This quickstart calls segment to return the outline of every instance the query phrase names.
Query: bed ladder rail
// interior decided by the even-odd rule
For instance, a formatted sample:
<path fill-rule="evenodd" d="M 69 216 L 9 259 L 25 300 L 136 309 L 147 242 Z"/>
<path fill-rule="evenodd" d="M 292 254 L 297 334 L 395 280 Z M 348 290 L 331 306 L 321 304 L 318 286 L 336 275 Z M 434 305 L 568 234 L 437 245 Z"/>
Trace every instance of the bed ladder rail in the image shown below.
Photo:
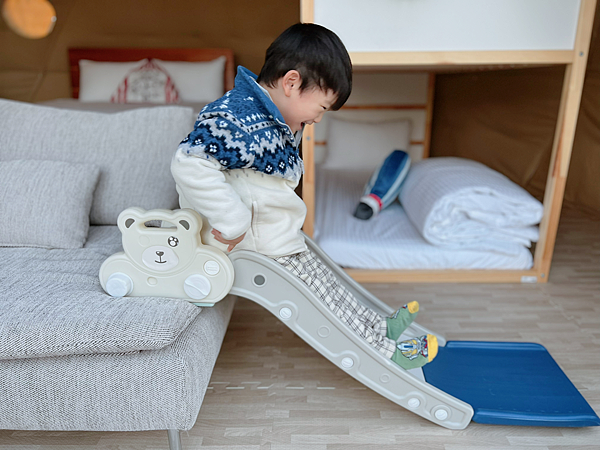
<path fill-rule="evenodd" d="M 398 366 L 372 348 L 334 315 L 310 290 L 304 283 L 283 267 L 271 259 L 255 252 L 240 250 L 229 255 L 235 270 L 235 279 L 231 294 L 249 299 L 264 307 L 286 324 L 297 335 L 337 366 L 366 386 L 399 405 L 420 416 L 448 429 L 464 429 L 471 420 L 474 411 L 470 405 L 440 390 Z M 311 241 L 307 239 L 310 248 L 322 258 L 358 299 L 385 316 L 391 312 L 390 308 L 351 279 L 336 265 Z M 406 332 L 416 336 L 430 331 L 414 323 Z M 441 346 L 446 341 L 438 338 Z"/>

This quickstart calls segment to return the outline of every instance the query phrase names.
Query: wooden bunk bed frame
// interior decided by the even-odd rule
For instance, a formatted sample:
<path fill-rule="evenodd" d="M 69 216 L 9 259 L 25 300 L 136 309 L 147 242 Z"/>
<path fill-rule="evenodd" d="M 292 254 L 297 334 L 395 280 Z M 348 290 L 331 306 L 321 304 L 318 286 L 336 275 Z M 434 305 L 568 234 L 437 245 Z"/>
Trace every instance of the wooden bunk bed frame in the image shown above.
<path fill-rule="evenodd" d="M 582 93 L 595 10 L 596 0 L 581 0 L 573 50 L 472 51 L 390 52 L 349 52 L 355 71 L 377 71 L 382 70 L 439 72 L 469 70 L 477 68 L 494 69 L 556 65 L 565 65 L 565 73 L 546 186 L 543 199 L 544 213 L 540 226 L 540 237 L 535 247 L 533 268 L 528 270 L 370 270 L 346 269 L 357 282 L 404 282 L 525 283 L 547 282 L 557 233 Z M 314 235 L 315 199 L 314 125 L 306 127 L 303 135 L 302 148 L 305 171 L 302 187 L 303 197 L 308 209 L 304 230 L 310 236 Z M 429 83 L 426 130 L 424 145 L 424 157 L 428 156 L 433 106 L 434 80 L 432 75 Z M 301 22 L 314 23 L 315 0 L 300 0 Z"/>

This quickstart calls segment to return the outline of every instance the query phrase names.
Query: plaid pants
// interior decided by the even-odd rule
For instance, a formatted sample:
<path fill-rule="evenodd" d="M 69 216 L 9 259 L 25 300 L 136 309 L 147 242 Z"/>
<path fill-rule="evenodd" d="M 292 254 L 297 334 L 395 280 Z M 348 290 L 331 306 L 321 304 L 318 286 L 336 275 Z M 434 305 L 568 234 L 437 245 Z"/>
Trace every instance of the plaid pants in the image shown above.
<path fill-rule="evenodd" d="M 390 359 L 396 350 L 396 342 L 386 337 L 387 331 L 387 323 L 385 318 L 368 308 L 360 304 L 356 299 L 338 280 L 330 269 L 311 251 L 306 251 L 301 253 L 280 257 L 272 258 L 277 262 L 285 267 L 306 284 L 315 295 L 321 299 L 336 316 L 369 344 Z"/>

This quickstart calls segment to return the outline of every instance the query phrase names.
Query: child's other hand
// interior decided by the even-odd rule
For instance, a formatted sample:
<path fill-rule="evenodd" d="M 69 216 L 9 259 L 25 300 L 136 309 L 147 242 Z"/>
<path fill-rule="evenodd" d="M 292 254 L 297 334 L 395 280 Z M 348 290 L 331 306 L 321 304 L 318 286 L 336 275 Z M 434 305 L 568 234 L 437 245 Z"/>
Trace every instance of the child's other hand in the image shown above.
<path fill-rule="evenodd" d="M 217 241 L 222 243 L 228 245 L 228 249 L 227 250 L 228 252 L 232 251 L 234 247 L 244 239 L 245 235 L 245 233 L 240 236 L 237 238 L 230 240 L 224 239 L 221 233 L 221 232 L 215 229 L 212 229 L 211 232 L 214 236 Z"/>

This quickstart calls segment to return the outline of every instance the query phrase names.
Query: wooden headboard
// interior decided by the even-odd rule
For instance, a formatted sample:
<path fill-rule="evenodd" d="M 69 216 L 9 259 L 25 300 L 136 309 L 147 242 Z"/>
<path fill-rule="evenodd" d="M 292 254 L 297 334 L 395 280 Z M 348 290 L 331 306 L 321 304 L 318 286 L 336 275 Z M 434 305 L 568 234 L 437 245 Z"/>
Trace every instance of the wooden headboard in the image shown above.
<path fill-rule="evenodd" d="M 68 50 L 72 85 L 72 94 L 73 98 L 79 98 L 80 77 L 79 60 L 84 59 L 95 61 L 110 62 L 121 62 L 138 61 L 145 58 L 149 59 L 154 58 L 169 61 L 178 61 L 195 62 L 210 61 L 222 56 L 226 57 L 224 76 L 224 85 L 225 91 L 232 89 L 234 84 L 235 71 L 233 50 L 229 49 L 213 48 L 209 49 L 205 48 L 154 48 L 150 49 L 146 48 L 72 48 Z"/>

